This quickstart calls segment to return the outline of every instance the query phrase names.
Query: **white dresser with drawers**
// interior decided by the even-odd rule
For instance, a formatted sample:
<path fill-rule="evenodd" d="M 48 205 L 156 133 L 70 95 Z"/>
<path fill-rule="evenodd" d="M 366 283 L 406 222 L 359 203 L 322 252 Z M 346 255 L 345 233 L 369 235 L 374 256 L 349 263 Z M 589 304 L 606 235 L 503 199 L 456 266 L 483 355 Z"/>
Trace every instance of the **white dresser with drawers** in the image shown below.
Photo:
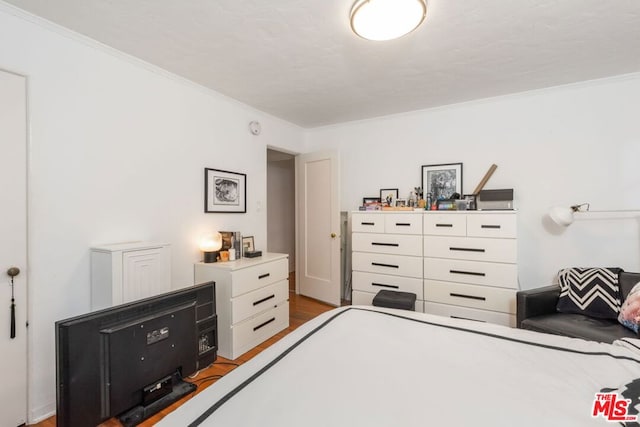
<path fill-rule="evenodd" d="M 516 223 L 516 215 L 514 211 L 460 211 L 458 212 L 425 212 L 423 219 L 424 245 L 424 295 L 426 312 L 451 317 L 456 317 L 516 327 L 516 293 L 518 288 Z"/>
<path fill-rule="evenodd" d="M 416 311 L 423 311 L 423 260 L 422 213 L 404 212 L 384 213 L 380 212 L 366 213 L 357 212 L 352 215 L 352 304 L 370 305 L 377 292 L 383 289 L 415 293 L 417 297 L 415 307 Z"/>
<path fill-rule="evenodd" d="M 289 315 L 288 254 L 266 253 L 259 258 L 244 258 L 234 261 L 210 263 L 196 263 L 194 269 L 195 284 L 211 281 L 216 281 L 216 309 L 218 317 L 218 354 L 228 359 L 236 359 L 241 355 L 289 326 Z"/>
<path fill-rule="evenodd" d="M 411 292 L 417 295 L 416 310 L 446 316 L 515 326 L 516 294 L 518 289 L 516 211 L 433 211 L 395 212 L 384 211 L 380 212 L 354 212 L 352 216 L 352 245 L 353 283 L 352 304 L 370 304 L 378 290 L 385 289 Z"/>

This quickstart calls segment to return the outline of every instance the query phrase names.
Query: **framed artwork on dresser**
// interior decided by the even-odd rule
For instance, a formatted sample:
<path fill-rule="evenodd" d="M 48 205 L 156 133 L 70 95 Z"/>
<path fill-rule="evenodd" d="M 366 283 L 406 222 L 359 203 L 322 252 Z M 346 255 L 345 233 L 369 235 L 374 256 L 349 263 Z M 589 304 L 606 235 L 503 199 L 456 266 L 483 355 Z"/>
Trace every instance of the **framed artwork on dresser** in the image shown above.
<path fill-rule="evenodd" d="M 395 189 L 380 189 L 380 200 L 382 204 L 382 206 L 395 206 L 395 203 L 398 198 L 399 193 L 397 188 L 393 188 Z"/>
<path fill-rule="evenodd" d="M 451 164 L 422 165 L 422 187 L 426 198 L 429 194 L 434 201 L 441 200 L 451 199 L 453 194 L 458 193 L 461 197 L 462 193 L 462 163 L 449 163 Z"/>
<path fill-rule="evenodd" d="M 254 243 L 254 237 L 252 236 L 243 236 L 242 239 L 242 252 L 243 256 L 246 251 L 253 251 L 255 250 Z"/>
<path fill-rule="evenodd" d="M 215 169 L 205 168 L 205 213 L 246 213 L 246 174 Z"/>

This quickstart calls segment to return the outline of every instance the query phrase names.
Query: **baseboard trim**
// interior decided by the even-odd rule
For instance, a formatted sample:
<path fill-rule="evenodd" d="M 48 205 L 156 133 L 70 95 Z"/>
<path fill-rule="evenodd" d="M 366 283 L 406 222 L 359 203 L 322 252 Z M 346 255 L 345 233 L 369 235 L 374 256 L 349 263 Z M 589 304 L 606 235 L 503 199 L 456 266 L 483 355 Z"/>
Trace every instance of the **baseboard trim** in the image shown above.
<path fill-rule="evenodd" d="M 40 422 L 50 417 L 55 415 L 56 411 L 55 410 L 56 406 L 55 403 L 51 403 L 29 411 L 28 424 L 35 424 Z"/>

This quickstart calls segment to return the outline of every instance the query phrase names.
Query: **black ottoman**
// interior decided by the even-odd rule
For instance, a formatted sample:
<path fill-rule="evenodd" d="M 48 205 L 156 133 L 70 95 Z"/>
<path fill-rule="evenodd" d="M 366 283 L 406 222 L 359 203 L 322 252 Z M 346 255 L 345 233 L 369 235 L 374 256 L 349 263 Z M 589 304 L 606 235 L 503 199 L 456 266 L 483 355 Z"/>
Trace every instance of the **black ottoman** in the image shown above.
<path fill-rule="evenodd" d="M 412 311 L 415 311 L 416 294 L 407 292 L 380 290 L 373 299 L 373 306 L 400 309 Z"/>

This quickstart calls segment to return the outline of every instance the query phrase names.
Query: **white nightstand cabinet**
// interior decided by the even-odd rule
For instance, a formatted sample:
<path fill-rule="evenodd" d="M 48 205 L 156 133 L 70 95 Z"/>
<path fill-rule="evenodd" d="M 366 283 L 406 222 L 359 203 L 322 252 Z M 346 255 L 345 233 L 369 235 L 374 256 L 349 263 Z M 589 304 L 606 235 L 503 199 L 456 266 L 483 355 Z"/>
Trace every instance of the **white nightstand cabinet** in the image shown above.
<path fill-rule="evenodd" d="M 397 212 L 392 213 L 382 212 L 355 212 L 352 216 L 352 288 L 352 304 L 357 305 L 371 305 L 376 293 L 383 289 L 415 293 L 417 297 L 415 307 L 415 311 L 423 311 L 423 269 L 422 246 L 422 214 L 411 212 Z"/>
<path fill-rule="evenodd" d="M 447 316 L 501 324 L 514 327 L 516 322 L 516 293 L 518 288 L 516 215 L 514 211 L 461 211 L 457 212 L 424 212 L 424 284 L 425 312 Z"/>
<path fill-rule="evenodd" d="M 171 262 L 170 245 L 166 243 L 144 242 L 130 242 L 95 246 L 91 248 L 91 309 L 96 310 L 156 295 L 171 290 Z"/>
<path fill-rule="evenodd" d="M 212 280 L 216 282 L 216 301 L 218 320 L 218 340 L 219 346 L 218 355 L 233 360 L 289 326 L 289 315 L 288 254 L 266 253 L 262 257 L 252 258 L 244 258 L 234 261 L 210 263 L 196 263 L 194 267 L 195 285 Z"/>

